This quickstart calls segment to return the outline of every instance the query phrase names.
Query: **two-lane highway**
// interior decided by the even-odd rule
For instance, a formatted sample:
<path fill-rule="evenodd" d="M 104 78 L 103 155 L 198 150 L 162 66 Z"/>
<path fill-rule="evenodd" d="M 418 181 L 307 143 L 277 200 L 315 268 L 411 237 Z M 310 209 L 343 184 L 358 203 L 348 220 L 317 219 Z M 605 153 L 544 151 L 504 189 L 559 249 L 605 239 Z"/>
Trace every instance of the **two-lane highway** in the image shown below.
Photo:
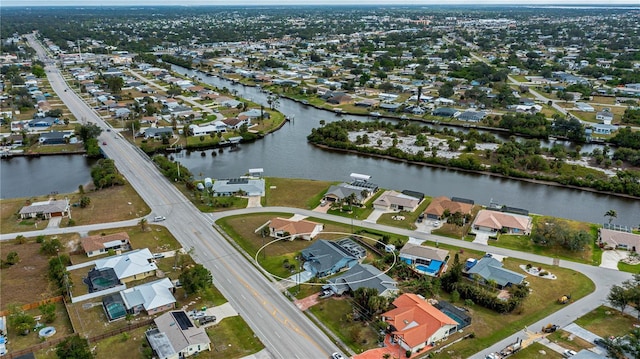
<path fill-rule="evenodd" d="M 152 210 L 154 215 L 162 215 L 167 217 L 165 225 L 185 248 L 193 248 L 195 260 L 211 270 L 215 285 L 246 321 L 274 358 L 327 358 L 331 352 L 337 351 L 337 346 L 288 300 L 218 232 L 213 229 L 211 217 L 203 214 L 163 176 L 146 155 L 115 132 L 104 130 L 99 139 L 106 156 L 114 160 L 117 167 Z M 75 117 L 85 122 L 95 123 L 104 129 L 110 128 L 95 112 L 68 88 L 60 72 L 48 59 L 42 46 L 30 34 L 29 41 L 40 57 L 47 64 L 46 72 L 53 89 L 64 102 Z"/>

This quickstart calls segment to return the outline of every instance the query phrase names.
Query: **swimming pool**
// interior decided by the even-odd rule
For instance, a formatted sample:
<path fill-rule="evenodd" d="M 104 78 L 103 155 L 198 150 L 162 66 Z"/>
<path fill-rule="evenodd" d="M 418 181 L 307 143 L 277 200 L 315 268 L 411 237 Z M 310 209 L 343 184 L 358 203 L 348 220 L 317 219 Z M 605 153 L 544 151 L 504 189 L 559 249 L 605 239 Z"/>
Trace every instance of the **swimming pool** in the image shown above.
<path fill-rule="evenodd" d="M 456 321 L 458 324 L 458 329 L 461 329 L 467 326 L 469 324 L 466 324 L 464 320 L 456 315 L 450 311 L 445 309 L 440 309 L 441 311 L 442 312 L 452 319 Z"/>
<path fill-rule="evenodd" d="M 110 303 L 105 306 L 105 308 L 110 321 L 126 316 L 126 310 L 122 304 L 120 303 Z"/>
<path fill-rule="evenodd" d="M 428 266 L 422 265 L 418 265 L 417 264 L 416 269 L 422 272 L 433 275 L 439 271 L 443 263 L 442 261 L 434 260 L 432 260 Z"/>

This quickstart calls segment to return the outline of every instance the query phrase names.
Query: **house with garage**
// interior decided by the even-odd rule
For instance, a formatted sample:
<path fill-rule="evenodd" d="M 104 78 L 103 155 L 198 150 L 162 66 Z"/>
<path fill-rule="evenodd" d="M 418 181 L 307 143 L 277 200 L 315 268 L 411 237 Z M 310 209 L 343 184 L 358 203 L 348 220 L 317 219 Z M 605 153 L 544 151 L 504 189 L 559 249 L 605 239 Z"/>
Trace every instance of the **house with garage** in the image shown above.
<path fill-rule="evenodd" d="M 424 212 L 425 216 L 430 219 L 441 220 L 447 213 L 452 214 L 458 212 L 464 215 L 465 214 L 470 214 L 474 204 L 475 203 L 471 200 L 453 197 L 451 199 L 445 196 L 440 196 L 432 199 L 432 200 Z"/>
<path fill-rule="evenodd" d="M 522 234 L 527 235 L 531 233 L 532 225 L 532 218 L 528 216 L 519 214 L 499 212 L 492 210 L 481 210 L 477 215 L 473 223 L 473 230 L 489 231 L 495 233 L 499 232 L 511 234 Z"/>
<path fill-rule="evenodd" d="M 124 305 L 128 313 L 135 315 L 143 312 L 147 315 L 152 315 L 169 310 L 174 309 L 176 301 L 175 297 L 173 296 L 174 286 L 171 280 L 165 277 L 165 278 L 126 289 L 117 293 L 122 297 Z"/>
<path fill-rule="evenodd" d="M 82 238 L 81 237 L 80 244 L 83 250 L 87 255 L 87 257 L 92 257 L 113 251 L 117 254 L 122 251 L 131 249 L 129 237 L 126 231 L 112 234 L 104 235 L 95 235 Z"/>
<path fill-rule="evenodd" d="M 268 225 L 270 237 L 276 238 L 280 238 L 284 237 L 288 240 L 292 240 L 299 238 L 306 240 L 311 240 L 317 236 L 324 228 L 323 224 L 310 221 L 303 219 L 298 220 L 281 218 L 282 217 L 276 217 L 271 220 Z"/>
<path fill-rule="evenodd" d="M 148 330 L 145 335 L 156 357 L 160 359 L 179 359 L 186 358 L 201 352 L 211 350 L 211 342 L 204 328 L 196 326 L 184 310 L 172 311 L 163 314 L 154 320 L 155 328 Z"/>
<path fill-rule="evenodd" d="M 53 217 L 67 217 L 71 218 L 71 213 L 69 201 L 67 198 L 60 200 L 50 199 L 47 201 L 35 202 L 29 205 L 23 206 L 19 212 L 20 217 L 23 219 L 40 217 L 44 219 L 49 219 Z"/>
<path fill-rule="evenodd" d="M 331 241 L 320 239 L 315 242 L 310 246 L 301 251 L 301 255 L 304 261 L 304 269 L 310 272 L 317 277 L 323 277 L 337 273 L 344 269 L 349 269 L 356 265 L 359 261 L 358 257 L 353 253 L 336 241 Z"/>
<path fill-rule="evenodd" d="M 215 121 L 207 124 L 197 125 L 193 124 L 189 126 L 188 131 L 190 136 L 201 136 L 208 135 L 212 133 L 220 133 L 227 132 L 227 126 L 224 122 L 220 121 Z"/>
<path fill-rule="evenodd" d="M 507 288 L 513 285 L 522 284 L 526 276 L 508 269 L 503 268 L 503 263 L 489 255 L 486 255 L 479 260 L 471 259 L 468 260 L 463 271 L 463 274 L 471 279 L 484 284 L 494 283 L 500 289 Z"/>
<path fill-rule="evenodd" d="M 607 135 L 611 134 L 616 131 L 617 131 L 618 127 L 614 125 L 608 124 L 593 124 L 592 123 L 593 133 L 598 134 Z"/>
<path fill-rule="evenodd" d="M 606 248 L 623 249 L 632 252 L 638 253 L 640 250 L 640 235 L 632 233 L 614 230 L 610 229 L 600 228 L 599 231 L 599 240 L 602 245 Z"/>
<path fill-rule="evenodd" d="M 449 258 L 449 252 L 443 249 L 410 243 L 408 243 L 403 246 L 399 252 L 399 259 L 404 262 L 417 272 L 423 274 L 434 277 L 437 277 L 446 271 L 447 265 Z"/>
<path fill-rule="evenodd" d="M 348 292 L 352 293 L 360 288 L 373 288 L 377 290 L 379 295 L 385 297 L 392 297 L 398 293 L 397 282 L 390 277 L 371 265 L 358 263 L 342 274 L 336 277 L 329 279 L 327 284 L 322 288 L 330 290 L 337 295 L 341 295 Z"/>
<path fill-rule="evenodd" d="M 386 191 L 375 200 L 373 204 L 374 208 L 376 209 L 388 211 L 405 211 L 412 212 L 416 210 L 420 203 L 419 199 L 402 193 L 391 190 L 392 191 Z"/>
<path fill-rule="evenodd" d="M 434 347 L 436 343 L 447 338 L 457 331 L 458 323 L 420 296 L 410 293 L 404 293 L 393 301 L 395 308 L 381 315 L 382 320 L 388 324 L 387 332 L 390 333 L 392 343 L 396 343 L 403 349 L 412 353 L 416 353 L 423 350 L 429 350 Z"/>
<path fill-rule="evenodd" d="M 243 177 L 238 178 L 215 180 L 212 187 L 213 196 L 232 196 L 242 194 L 249 196 L 265 196 L 265 180 L 261 178 Z"/>
<path fill-rule="evenodd" d="M 50 127 L 55 124 L 59 123 L 59 119 L 54 117 L 46 117 L 42 118 L 36 118 L 28 122 L 28 128 L 33 129 L 42 129 L 48 127 Z"/>
<path fill-rule="evenodd" d="M 247 127 L 251 125 L 251 120 L 249 117 L 245 116 L 239 116 L 237 117 L 231 118 L 227 118 L 221 121 L 227 126 L 227 127 L 234 130 L 239 130 L 242 125 L 246 125 Z"/>
<path fill-rule="evenodd" d="M 95 266 L 94 270 L 100 271 L 109 268 L 113 269 L 118 279 L 121 283 L 125 283 L 136 280 L 140 280 L 155 275 L 158 268 L 151 253 L 148 248 L 144 248 L 128 252 L 120 255 L 112 256 L 102 259 L 97 259 L 95 262 Z"/>

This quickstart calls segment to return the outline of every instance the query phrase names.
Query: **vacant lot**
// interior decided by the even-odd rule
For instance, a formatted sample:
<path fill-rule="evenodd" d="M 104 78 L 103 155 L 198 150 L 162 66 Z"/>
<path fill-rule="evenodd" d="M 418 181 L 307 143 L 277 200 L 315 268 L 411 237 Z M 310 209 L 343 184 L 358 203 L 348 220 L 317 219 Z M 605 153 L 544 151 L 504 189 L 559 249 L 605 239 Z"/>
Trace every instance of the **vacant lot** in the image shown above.
<path fill-rule="evenodd" d="M 634 325 L 640 324 L 640 321 L 630 315 L 622 314 L 619 310 L 604 306 L 600 306 L 577 320 L 575 322 L 579 325 L 602 337 L 615 336 L 621 336 L 627 334 L 634 329 Z"/>
<path fill-rule="evenodd" d="M 81 225 L 119 221 L 141 217 L 151 212 L 149 208 L 129 184 L 122 186 L 118 186 L 100 190 L 92 191 L 85 189 L 85 195 L 91 199 L 89 206 L 85 208 L 76 207 L 72 208 L 72 217 L 77 225 Z M 82 195 L 76 192 L 67 196 L 72 203 L 78 203 Z M 62 225 L 68 222 L 63 220 Z"/>
<path fill-rule="evenodd" d="M 49 282 L 47 275 L 49 257 L 39 254 L 40 244 L 36 243 L 34 238 L 29 238 L 26 243 L 18 244 L 14 241 L 0 242 L 0 252 L 4 259 L 9 252 L 17 252 L 20 259 L 18 263 L 7 268 L 0 269 L 0 306 L 1 311 L 6 309 L 8 304 L 17 303 L 22 305 L 38 301 L 52 297 L 56 295 L 57 288 Z M 78 236 L 75 234 L 70 234 L 68 235 L 58 235 L 58 239 L 63 243 L 67 240 Z"/>
<path fill-rule="evenodd" d="M 212 353 L 204 353 L 203 357 L 215 359 L 229 358 L 231 359 L 244 357 L 256 353 L 265 347 L 252 331 L 242 317 L 238 316 L 234 316 L 222 319 L 219 324 L 209 327 L 206 331 L 211 341 L 212 349 Z"/>
<path fill-rule="evenodd" d="M 526 348 L 513 355 L 511 358 L 516 359 L 557 359 L 562 358 L 562 355 L 558 353 L 539 343 L 533 343 Z"/>
<path fill-rule="evenodd" d="M 325 193 L 331 184 L 330 182 L 301 179 L 266 178 L 266 197 L 264 205 L 269 206 L 282 206 L 309 209 L 315 208 L 319 204 L 323 194 Z"/>

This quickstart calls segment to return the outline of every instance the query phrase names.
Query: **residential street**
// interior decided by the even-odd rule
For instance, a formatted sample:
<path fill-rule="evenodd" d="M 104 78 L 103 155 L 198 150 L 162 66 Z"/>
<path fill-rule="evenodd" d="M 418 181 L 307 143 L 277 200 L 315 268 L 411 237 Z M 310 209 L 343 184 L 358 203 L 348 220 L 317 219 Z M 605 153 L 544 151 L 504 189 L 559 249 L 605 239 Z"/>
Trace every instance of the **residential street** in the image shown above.
<path fill-rule="evenodd" d="M 105 142 L 102 148 L 106 156 L 114 160 L 118 168 L 152 210 L 151 216 L 162 215 L 168 219 L 161 224 L 166 226 L 185 249 L 194 248 L 194 260 L 206 266 L 212 273 L 215 285 L 244 319 L 267 348 L 273 357 L 284 358 L 325 358 L 338 349 L 336 345 L 290 301 L 278 291 L 277 286 L 250 263 L 213 225 L 216 220 L 228 216 L 251 213 L 288 212 L 374 229 L 457 246 L 550 265 L 554 262 L 552 258 L 474 243 L 342 217 L 301 209 L 282 207 L 258 207 L 215 213 L 202 213 L 162 175 L 151 161 L 143 152 L 115 133 L 105 131 L 99 138 L 100 143 Z M 530 330 L 537 330 L 548 323 L 553 323 L 563 327 L 605 302 L 610 287 L 632 277 L 630 273 L 561 260 L 559 265 L 585 274 L 595 282 L 597 288 L 593 293 L 535 323 L 528 323 Z M 99 116 L 72 91 L 65 91 L 67 86 L 58 69 L 47 60 L 42 46 L 29 36 L 30 43 L 47 65 L 47 75 L 53 89 L 74 115 L 83 122 L 94 122 L 104 129 L 110 128 Z M 119 222 L 66 228 L 54 228 L 22 233 L 1 234 L 0 240 L 6 240 L 21 234 L 28 236 L 90 231 L 95 229 L 137 225 L 138 219 Z M 476 354 L 471 358 L 483 358 L 489 353 L 499 351 L 523 334 L 519 332 Z M 551 297 L 550 304 L 556 299 Z"/>

